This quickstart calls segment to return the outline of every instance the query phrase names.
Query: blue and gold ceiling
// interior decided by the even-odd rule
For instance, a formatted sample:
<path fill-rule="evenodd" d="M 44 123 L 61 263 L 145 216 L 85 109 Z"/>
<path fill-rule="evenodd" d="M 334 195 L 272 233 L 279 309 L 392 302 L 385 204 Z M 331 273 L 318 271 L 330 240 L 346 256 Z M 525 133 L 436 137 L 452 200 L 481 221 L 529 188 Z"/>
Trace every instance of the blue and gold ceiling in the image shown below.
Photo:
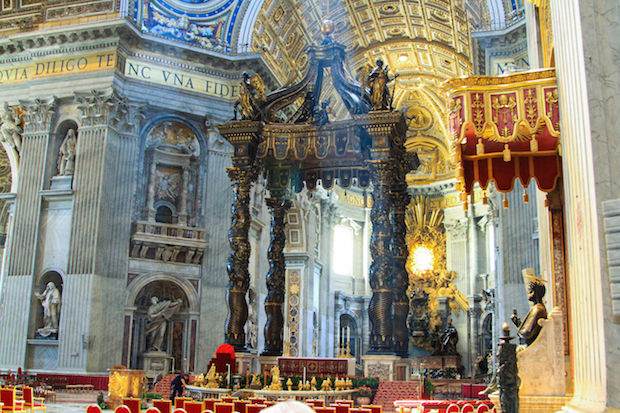
<path fill-rule="evenodd" d="M 196 0 L 135 0 L 133 17 L 136 24 L 142 31 L 156 36 L 178 40 L 197 46 L 224 52 L 230 52 L 233 39 L 235 24 L 244 0 L 212 0 L 208 1 Z"/>

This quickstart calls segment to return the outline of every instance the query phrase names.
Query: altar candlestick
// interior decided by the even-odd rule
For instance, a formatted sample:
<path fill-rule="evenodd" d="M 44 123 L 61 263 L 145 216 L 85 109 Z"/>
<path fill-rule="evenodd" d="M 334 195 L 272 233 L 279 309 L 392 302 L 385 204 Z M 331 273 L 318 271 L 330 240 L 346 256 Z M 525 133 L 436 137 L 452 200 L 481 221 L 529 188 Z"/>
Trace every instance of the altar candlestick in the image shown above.
<path fill-rule="evenodd" d="M 230 385 L 230 381 L 231 369 L 230 364 L 227 364 L 227 381 L 229 387 Z"/>
<path fill-rule="evenodd" d="M 336 343 L 336 354 L 339 355 L 340 345 L 340 329 L 339 326 L 337 330 Z"/>
<path fill-rule="evenodd" d="M 306 381 L 306 367 L 304 367 L 303 370 L 303 383 L 305 387 Z"/>
<path fill-rule="evenodd" d="M 350 339 L 350 326 L 347 326 L 347 346 L 349 345 Z"/>

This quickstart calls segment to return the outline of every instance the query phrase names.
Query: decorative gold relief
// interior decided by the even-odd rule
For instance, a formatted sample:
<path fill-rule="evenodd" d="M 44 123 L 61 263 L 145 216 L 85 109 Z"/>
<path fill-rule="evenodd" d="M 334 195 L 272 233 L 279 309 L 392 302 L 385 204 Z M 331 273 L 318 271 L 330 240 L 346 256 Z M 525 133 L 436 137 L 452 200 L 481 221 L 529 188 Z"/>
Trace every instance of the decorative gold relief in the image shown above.
<path fill-rule="evenodd" d="M 406 242 L 410 252 L 407 262 L 407 269 L 409 273 L 409 285 L 408 294 L 410 298 L 410 308 L 409 323 L 410 339 L 414 345 L 432 351 L 437 350 L 434 333 L 441 329 L 440 305 L 438 298 L 446 296 L 448 305 L 448 313 L 458 314 L 461 310 L 466 311 L 469 305 L 467 298 L 454 286 L 454 279 L 458 276 L 455 272 L 447 270 L 446 251 L 446 237 L 443 225 L 443 213 L 434 200 L 424 197 L 415 197 L 408 208 L 406 215 L 407 232 Z M 428 262 L 432 262 L 432 266 L 428 266 Z"/>

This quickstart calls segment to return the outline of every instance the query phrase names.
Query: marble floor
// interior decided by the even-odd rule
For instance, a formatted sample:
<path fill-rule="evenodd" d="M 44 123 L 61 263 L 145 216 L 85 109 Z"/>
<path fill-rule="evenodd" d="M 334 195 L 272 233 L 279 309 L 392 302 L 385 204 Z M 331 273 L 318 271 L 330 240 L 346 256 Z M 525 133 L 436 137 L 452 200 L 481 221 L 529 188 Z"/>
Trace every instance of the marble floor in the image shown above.
<path fill-rule="evenodd" d="M 46 403 L 47 409 L 47 413 L 85 413 L 86 409 L 89 404 L 71 402 L 51 403 Z"/>

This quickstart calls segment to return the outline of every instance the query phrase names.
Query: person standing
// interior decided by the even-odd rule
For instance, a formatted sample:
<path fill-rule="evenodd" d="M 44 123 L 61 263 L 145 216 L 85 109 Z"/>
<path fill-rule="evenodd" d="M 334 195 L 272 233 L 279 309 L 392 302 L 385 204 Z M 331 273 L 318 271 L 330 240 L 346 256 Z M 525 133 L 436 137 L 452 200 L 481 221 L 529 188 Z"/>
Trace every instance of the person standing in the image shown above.
<path fill-rule="evenodd" d="M 182 373 L 178 375 L 171 381 L 170 386 L 171 393 L 170 398 L 173 404 L 176 397 L 179 397 L 183 395 L 185 388 L 189 381 L 189 375 Z"/>

